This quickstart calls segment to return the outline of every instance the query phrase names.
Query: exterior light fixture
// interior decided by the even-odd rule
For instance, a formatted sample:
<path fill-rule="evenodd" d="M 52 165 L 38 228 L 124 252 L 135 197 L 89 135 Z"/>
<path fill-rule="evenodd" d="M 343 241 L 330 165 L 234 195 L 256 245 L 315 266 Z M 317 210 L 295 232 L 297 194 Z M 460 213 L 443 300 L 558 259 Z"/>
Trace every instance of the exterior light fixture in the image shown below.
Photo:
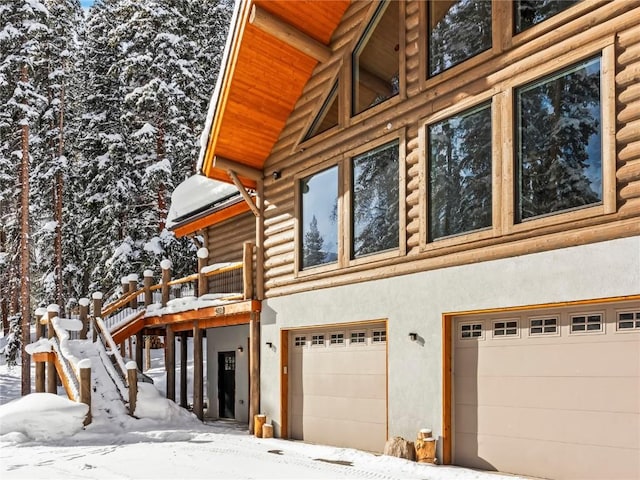
<path fill-rule="evenodd" d="M 418 334 L 414 332 L 411 332 L 407 335 L 409 335 L 409 339 L 412 341 L 416 341 L 418 336 Z"/>
<path fill-rule="evenodd" d="M 272 174 L 273 180 L 277 180 L 281 178 L 281 171 L 277 170 L 279 171 L 274 171 Z"/>
<path fill-rule="evenodd" d="M 238 346 L 237 349 L 238 352 L 241 353 L 243 352 L 243 346 Z"/>
<path fill-rule="evenodd" d="M 270 349 L 273 348 L 273 343 L 271 342 L 266 342 L 266 344 Z"/>

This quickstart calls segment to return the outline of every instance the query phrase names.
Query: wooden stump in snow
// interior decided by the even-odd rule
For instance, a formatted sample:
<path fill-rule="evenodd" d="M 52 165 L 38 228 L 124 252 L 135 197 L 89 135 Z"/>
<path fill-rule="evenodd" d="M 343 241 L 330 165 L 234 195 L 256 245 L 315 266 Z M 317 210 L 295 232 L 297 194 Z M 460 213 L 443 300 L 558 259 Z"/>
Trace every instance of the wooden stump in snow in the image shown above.
<path fill-rule="evenodd" d="M 401 437 L 394 437 L 386 442 L 383 453 L 385 455 L 397 457 L 415 461 L 415 448 L 413 442 L 410 442 Z"/>
<path fill-rule="evenodd" d="M 265 423 L 262 427 L 262 438 L 273 438 L 273 425 L 268 423 Z"/>
<path fill-rule="evenodd" d="M 420 463 L 429 463 L 433 464 L 436 463 L 436 439 L 431 437 L 422 439 L 418 439 L 415 444 L 416 460 Z"/>
<path fill-rule="evenodd" d="M 266 421 L 266 415 L 260 414 L 254 416 L 254 433 L 257 438 L 262 438 L 263 426 L 265 425 Z"/>

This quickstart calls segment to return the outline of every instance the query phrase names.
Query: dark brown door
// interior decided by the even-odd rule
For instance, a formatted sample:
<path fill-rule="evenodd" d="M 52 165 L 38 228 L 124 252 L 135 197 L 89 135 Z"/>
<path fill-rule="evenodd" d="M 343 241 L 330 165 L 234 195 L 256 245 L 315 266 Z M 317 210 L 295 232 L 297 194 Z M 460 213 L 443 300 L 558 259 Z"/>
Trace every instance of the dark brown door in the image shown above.
<path fill-rule="evenodd" d="M 218 394 L 219 418 L 235 418 L 235 351 L 229 352 L 219 352 L 218 357 Z"/>

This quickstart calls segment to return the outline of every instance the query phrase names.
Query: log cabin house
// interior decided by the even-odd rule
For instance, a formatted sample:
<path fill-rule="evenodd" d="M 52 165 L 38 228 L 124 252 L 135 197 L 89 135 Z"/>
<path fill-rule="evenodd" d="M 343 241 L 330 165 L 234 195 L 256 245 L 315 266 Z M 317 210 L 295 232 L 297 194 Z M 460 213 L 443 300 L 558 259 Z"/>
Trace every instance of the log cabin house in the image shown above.
<path fill-rule="evenodd" d="M 208 399 L 212 416 L 226 416 L 215 409 L 230 370 L 235 369 L 235 414 L 243 420 L 258 412 L 266 414 L 280 437 L 381 452 L 388 437 L 414 438 L 420 428 L 432 428 L 440 463 L 552 478 L 640 478 L 640 97 L 640 2 L 632 0 L 534 1 L 525 0 L 287 1 L 239 1 L 204 135 L 199 168 L 202 185 L 187 190 L 215 191 L 226 182 L 235 196 L 189 207 L 170 222 L 178 235 L 199 235 L 206 240 L 209 264 L 241 260 L 244 242 L 252 242 L 255 270 L 254 305 L 238 325 L 226 326 L 224 314 L 208 331 Z M 251 338 L 252 375 L 235 354 Z M 247 404 L 249 377 L 252 381 L 251 410 Z"/>

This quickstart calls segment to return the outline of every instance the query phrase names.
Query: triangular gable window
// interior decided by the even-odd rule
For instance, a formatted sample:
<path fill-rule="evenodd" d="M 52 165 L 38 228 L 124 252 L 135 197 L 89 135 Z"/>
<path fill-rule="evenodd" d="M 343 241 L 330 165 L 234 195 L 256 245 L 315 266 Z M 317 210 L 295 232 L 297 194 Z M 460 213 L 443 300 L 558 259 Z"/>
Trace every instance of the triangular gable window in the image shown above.
<path fill-rule="evenodd" d="M 328 96 L 314 120 L 304 138 L 305 141 L 338 125 L 338 81 L 336 81 L 333 86 Z"/>
<path fill-rule="evenodd" d="M 399 11 L 397 2 L 387 1 L 380 4 L 353 53 L 352 62 L 353 67 L 352 78 L 352 115 L 358 114 L 398 94 L 399 84 Z"/>

